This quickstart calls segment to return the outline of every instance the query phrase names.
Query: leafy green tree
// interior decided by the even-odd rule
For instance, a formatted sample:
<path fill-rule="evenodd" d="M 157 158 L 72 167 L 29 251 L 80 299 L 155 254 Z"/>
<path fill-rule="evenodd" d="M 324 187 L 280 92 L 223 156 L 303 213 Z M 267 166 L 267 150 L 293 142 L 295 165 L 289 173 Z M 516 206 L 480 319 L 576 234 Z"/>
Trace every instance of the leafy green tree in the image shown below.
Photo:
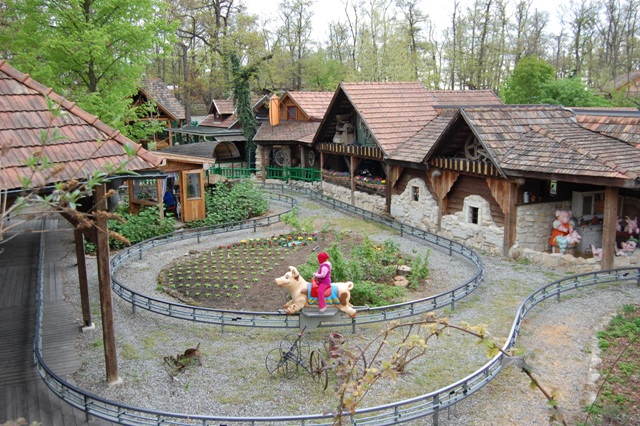
<path fill-rule="evenodd" d="M 612 105 L 606 98 L 597 96 L 590 90 L 586 86 L 578 76 L 557 80 L 553 80 L 545 84 L 541 89 L 540 103 L 547 104 L 557 104 L 570 107 L 606 107 Z"/>
<path fill-rule="evenodd" d="M 323 50 L 320 50 L 310 56 L 308 64 L 304 72 L 304 77 L 305 87 L 310 90 L 331 91 L 335 91 L 342 80 L 343 82 L 348 71 L 345 65 L 336 59 L 328 59 Z"/>
<path fill-rule="evenodd" d="M 543 60 L 535 56 L 529 56 L 524 58 L 516 65 L 512 74 L 506 81 L 500 96 L 506 104 L 534 104 L 541 103 L 541 97 L 543 94 L 543 87 L 554 80 L 555 74 L 555 69 Z"/>
<path fill-rule="evenodd" d="M 151 57 L 156 39 L 167 38 L 172 29 L 163 13 L 164 2 L 160 0 L 72 0 L 61 2 L 42 0 L 7 0 L 6 18 L 7 24 L 0 32 L 0 45 L 9 46 L 7 55 L 12 65 L 71 100 L 87 111 L 98 116 L 108 124 L 124 131 L 129 112 L 130 98 L 137 90 L 139 82 Z"/>

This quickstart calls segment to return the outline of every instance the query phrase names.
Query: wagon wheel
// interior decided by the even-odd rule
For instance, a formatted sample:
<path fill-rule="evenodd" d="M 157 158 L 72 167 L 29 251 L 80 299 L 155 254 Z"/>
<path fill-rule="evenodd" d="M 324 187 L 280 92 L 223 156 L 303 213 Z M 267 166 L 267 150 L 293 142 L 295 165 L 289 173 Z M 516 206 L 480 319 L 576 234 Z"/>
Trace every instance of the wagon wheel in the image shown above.
<path fill-rule="evenodd" d="M 315 381 L 322 385 L 324 391 L 326 390 L 328 383 L 328 371 L 324 359 L 320 355 L 319 351 L 312 351 L 310 355 L 309 364 L 309 369 L 312 376 Z"/>
<path fill-rule="evenodd" d="M 276 151 L 275 156 L 274 158 L 277 165 L 283 167 L 287 166 L 289 165 L 291 161 L 291 157 L 289 151 L 283 149 L 279 149 L 281 150 Z"/>
<path fill-rule="evenodd" d="M 467 159 L 476 161 L 480 160 L 484 160 L 488 159 L 488 154 L 486 150 L 472 132 L 467 138 L 465 142 L 464 150 L 465 156 Z"/>
<path fill-rule="evenodd" d="M 311 167 L 314 166 L 316 159 L 316 155 L 315 151 L 311 150 L 307 153 L 307 167 Z"/>
<path fill-rule="evenodd" d="M 309 356 L 310 352 L 310 345 L 304 335 L 300 336 L 297 334 L 292 334 L 284 337 L 280 344 L 280 348 L 283 352 L 292 351 L 298 361 L 306 360 Z"/>
<path fill-rule="evenodd" d="M 293 377 L 297 369 L 297 364 L 291 359 L 290 352 L 281 350 L 279 347 L 270 351 L 265 358 L 265 365 L 267 370 L 272 376 L 279 375 L 283 376 L 285 378 L 289 379 Z"/>

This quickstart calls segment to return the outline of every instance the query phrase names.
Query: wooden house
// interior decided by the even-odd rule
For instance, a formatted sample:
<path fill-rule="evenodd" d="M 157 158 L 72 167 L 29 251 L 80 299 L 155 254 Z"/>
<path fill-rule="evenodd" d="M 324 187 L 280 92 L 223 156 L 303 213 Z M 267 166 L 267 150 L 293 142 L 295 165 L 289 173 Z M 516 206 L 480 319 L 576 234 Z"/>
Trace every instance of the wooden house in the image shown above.
<path fill-rule="evenodd" d="M 162 132 L 154 134 L 151 139 L 138 141 L 147 149 L 149 142 L 154 142 L 157 149 L 161 149 L 167 146 L 173 145 L 173 132 L 165 129 L 179 128 L 185 124 L 186 116 L 185 109 L 173 93 L 160 78 L 143 78 L 140 85 L 138 94 L 133 98 L 133 104 L 137 106 L 151 102 L 156 106 L 155 112 L 142 120 L 152 120 L 161 121 L 165 128 Z"/>
<path fill-rule="evenodd" d="M 215 142 L 212 157 L 216 164 L 228 167 L 245 168 L 255 164 L 255 148 L 249 144 L 243 134 L 242 129 L 233 105 L 233 100 L 213 100 L 208 115 L 196 126 L 185 126 L 180 129 L 168 129 L 183 136 L 184 141 L 182 145 L 209 142 L 210 146 Z M 263 96 L 252 99 L 257 128 L 263 122 L 268 120 L 268 97 Z"/>
<path fill-rule="evenodd" d="M 313 138 L 333 96 L 334 92 L 302 92 L 288 91 L 280 98 L 275 94 L 270 97 L 269 122 L 264 122 L 258 130 L 253 140 L 257 146 L 256 155 L 256 168 L 260 169 L 262 177 L 266 176 L 266 166 L 287 167 L 318 168 L 320 164 L 316 161 L 317 153 L 312 147 Z"/>
<path fill-rule="evenodd" d="M 500 100 L 490 91 L 459 92 L 455 91 L 430 91 L 417 82 L 403 83 L 341 83 L 315 136 L 313 146 L 321 154 L 321 166 L 325 191 L 330 195 L 358 206 L 382 213 L 390 213 L 394 194 L 402 189 L 416 176 L 424 180 L 428 166 L 424 161 L 427 152 L 426 141 L 438 136 L 449 122 L 448 117 L 440 117 L 435 106 L 441 103 L 447 105 L 468 105 L 501 104 Z"/>
<path fill-rule="evenodd" d="M 605 248 L 604 266 L 611 266 L 615 244 L 617 218 L 637 211 L 636 193 L 640 186 L 640 151 L 623 140 L 592 131 L 578 124 L 575 112 L 560 106 L 504 106 L 493 93 L 482 91 L 428 91 L 418 83 L 343 83 L 339 87 L 315 136 L 313 145 L 320 153 L 324 192 L 328 195 L 370 210 L 391 215 L 404 222 L 451 237 L 478 248 L 507 254 L 515 247 L 548 252 L 551 227 L 557 210 L 572 210 L 583 239 L 582 250 L 587 251 L 591 244 Z"/>

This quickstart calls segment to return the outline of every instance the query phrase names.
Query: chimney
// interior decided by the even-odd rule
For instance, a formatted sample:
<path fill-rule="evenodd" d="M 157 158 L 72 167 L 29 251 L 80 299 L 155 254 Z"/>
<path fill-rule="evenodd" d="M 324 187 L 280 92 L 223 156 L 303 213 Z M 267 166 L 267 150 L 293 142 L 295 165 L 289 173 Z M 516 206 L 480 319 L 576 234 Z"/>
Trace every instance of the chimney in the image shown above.
<path fill-rule="evenodd" d="M 279 97 L 275 94 L 273 94 L 270 99 L 269 108 L 269 118 L 271 126 L 275 126 L 279 124 L 280 117 L 280 106 Z"/>

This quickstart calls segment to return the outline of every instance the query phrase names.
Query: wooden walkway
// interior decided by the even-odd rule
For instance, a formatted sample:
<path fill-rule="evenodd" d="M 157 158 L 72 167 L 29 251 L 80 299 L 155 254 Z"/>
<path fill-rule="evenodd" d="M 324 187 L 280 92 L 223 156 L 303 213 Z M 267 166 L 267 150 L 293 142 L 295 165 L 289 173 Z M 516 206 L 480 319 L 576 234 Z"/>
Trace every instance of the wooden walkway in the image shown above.
<path fill-rule="evenodd" d="M 48 388 L 34 368 L 33 359 L 33 345 L 35 322 L 35 301 L 39 245 L 41 221 L 31 221 L 22 225 L 18 235 L 0 245 L 4 251 L 0 254 L 0 424 L 22 417 L 30 424 L 35 421 L 44 426 L 112 425 L 113 423 L 97 419 L 87 420 L 85 414 L 61 400 Z M 51 218 L 47 222 L 45 260 L 43 350 L 45 362 L 58 376 L 70 381 L 73 374 L 82 365 L 74 349 L 74 341 L 80 331 L 81 323 L 75 319 L 71 305 L 64 301 L 61 277 L 58 261 L 65 255 L 69 245 L 62 244 L 64 240 L 73 242 L 73 231 L 66 222 Z"/>

